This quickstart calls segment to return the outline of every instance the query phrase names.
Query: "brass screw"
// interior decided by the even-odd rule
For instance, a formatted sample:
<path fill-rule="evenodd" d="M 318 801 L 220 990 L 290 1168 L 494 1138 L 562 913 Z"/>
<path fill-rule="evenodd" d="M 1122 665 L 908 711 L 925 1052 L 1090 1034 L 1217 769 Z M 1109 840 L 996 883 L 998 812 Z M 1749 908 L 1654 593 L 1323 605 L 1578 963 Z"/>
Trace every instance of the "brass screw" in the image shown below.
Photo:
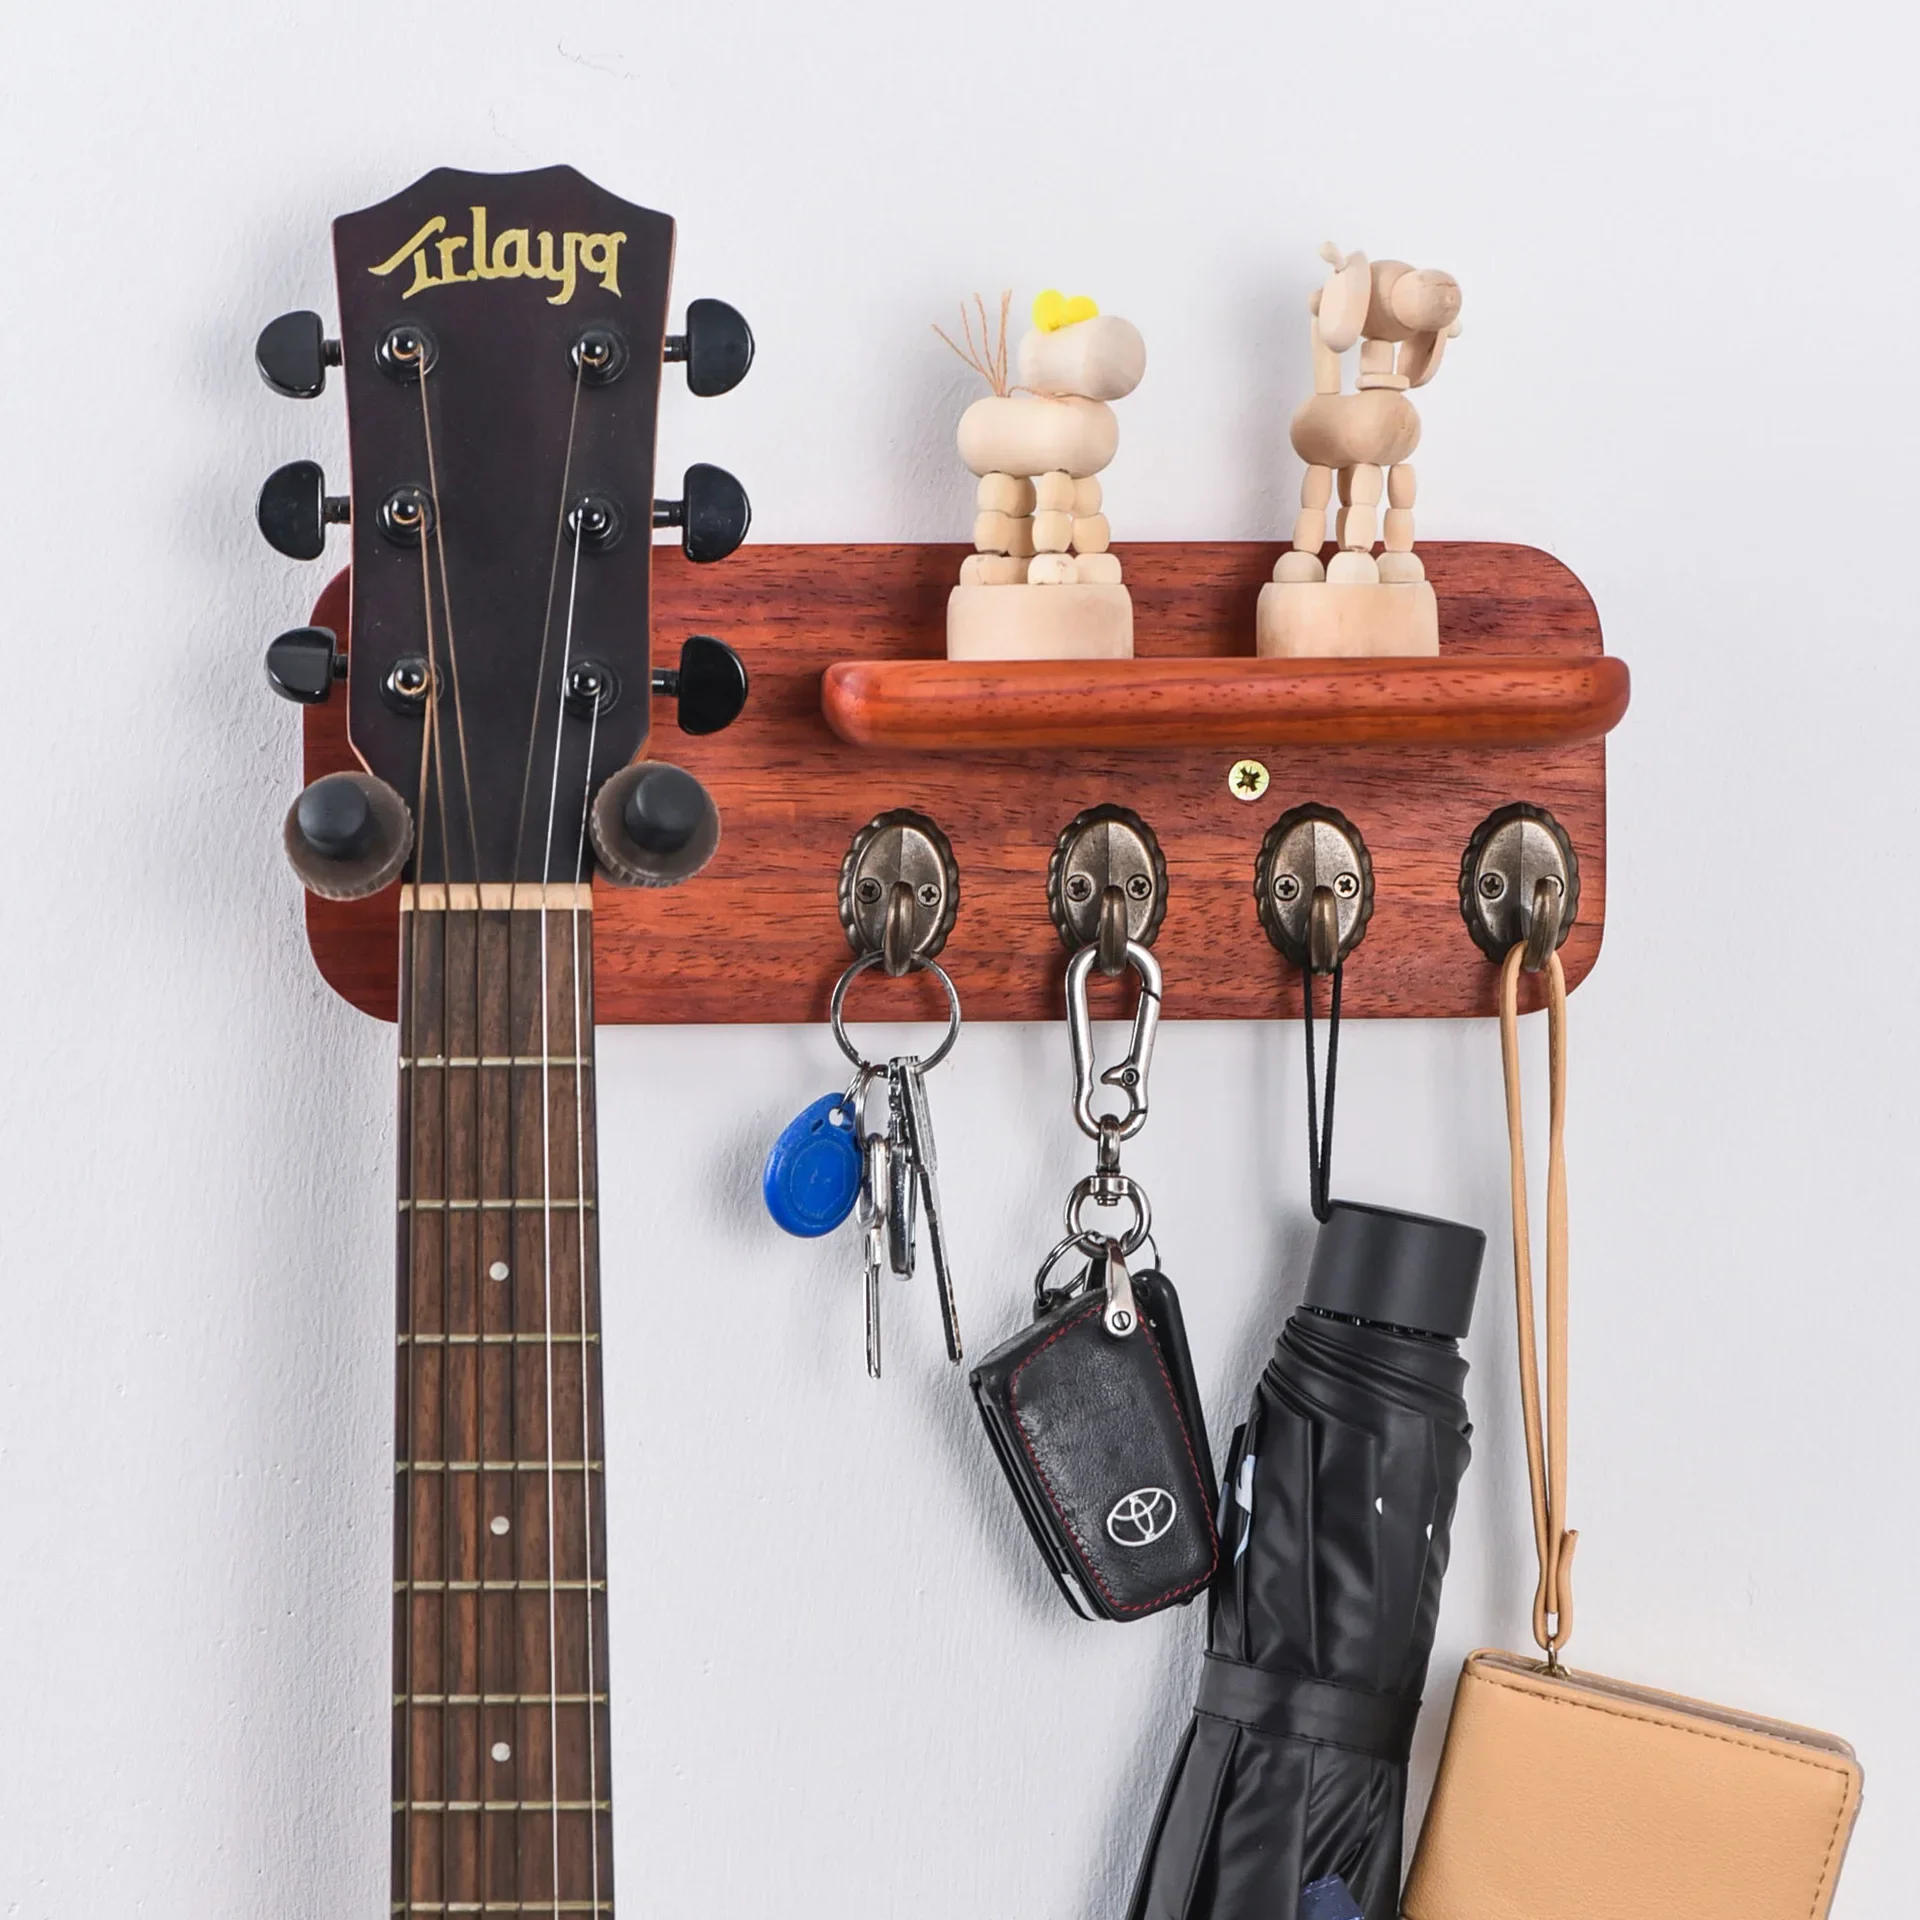
<path fill-rule="evenodd" d="M 1269 788 L 1271 775 L 1263 763 L 1253 759 L 1242 759 L 1234 763 L 1229 772 L 1228 780 L 1229 790 L 1236 799 L 1249 803 L 1259 800 Z"/>

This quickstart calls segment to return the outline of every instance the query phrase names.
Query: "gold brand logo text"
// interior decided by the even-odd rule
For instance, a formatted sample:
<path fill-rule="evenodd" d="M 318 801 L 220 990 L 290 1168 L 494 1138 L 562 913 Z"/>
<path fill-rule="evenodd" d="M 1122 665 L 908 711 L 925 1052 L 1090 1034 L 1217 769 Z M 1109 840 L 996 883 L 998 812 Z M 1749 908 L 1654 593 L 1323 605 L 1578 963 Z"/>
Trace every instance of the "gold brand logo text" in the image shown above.
<path fill-rule="evenodd" d="M 618 255 L 626 234 L 567 231 L 556 238 L 550 230 L 532 234 L 527 228 L 507 228 L 489 240 L 487 208 L 474 206 L 470 234 L 449 234 L 446 216 L 434 215 L 386 261 L 369 269 L 381 278 L 412 262 L 412 278 L 402 297 L 407 299 L 424 290 L 480 280 L 527 278 L 554 281 L 559 288 L 547 301 L 558 306 L 572 300 L 579 273 L 596 277 L 604 290 L 619 297 Z"/>

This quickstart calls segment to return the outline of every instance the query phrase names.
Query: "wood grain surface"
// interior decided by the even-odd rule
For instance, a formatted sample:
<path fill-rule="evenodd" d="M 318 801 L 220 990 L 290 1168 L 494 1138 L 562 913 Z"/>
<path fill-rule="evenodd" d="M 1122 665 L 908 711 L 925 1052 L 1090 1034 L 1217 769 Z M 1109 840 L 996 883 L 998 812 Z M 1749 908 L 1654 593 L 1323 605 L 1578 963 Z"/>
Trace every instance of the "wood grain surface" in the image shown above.
<path fill-rule="evenodd" d="M 856 661 L 835 663 L 823 675 L 822 708 L 832 730 L 852 745 L 920 751 L 1197 746 L 1368 744 L 1554 746 L 1602 736 L 1625 714 L 1630 689 L 1625 663 L 1606 655 L 1529 659 L 1192 659 L 1160 657 L 1088 661 Z"/>
<path fill-rule="evenodd" d="M 1339 808 L 1361 828 L 1374 862 L 1377 906 L 1365 940 L 1346 966 L 1345 1011 L 1356 1017 L 1467 1017 L 1495 1012 L 1497 971 L 1471 943 L 1457 908 L 1460 858 L 1473 828 L 1497 806 L 1523 799 L 1550 808 L 1570 835 L 1582 862 L 1581 914 L 1562 951 L 1570 985 L 1583 980 L 1598 954 L 1605 909 L 1605 745 L 1284 744 L 1254 722 L 1233 745 L 924 752 L 851 747 L 834 736 L 821 711 L 821 674 L 837 661 L 940 658 L 946 598 L 963 546 L 747 546 L 727 561 L 698 570 L 669 548 L 656 550 L 653 606 L 657 658 L 670 659 L 684 632 L 713 631 L 739 649 L 754 679 L 747 711 L 726 733 L 695 740 L 677 732 L 670 702 L 656 702 L 651 754 L 687 767 L 712 791 L 725 823 L 716 859 L 693 883 L 665 892 L 596 888 L 594 963 L 600 1022 L 816 1022 L 849 955 L 834 908 L 839 865 L 851 836 L 878 811 L 908 805 L 930 814 L 951 836 L 961 870 L 959 919 L 944 954 L 971 1019 L 1057 1019 L 1065 954 L 1048 916 L 1044 877 L 1057 834 L 1083 807 L 1114 800 L 1138 810 L 1158 833 L 1169 865 L 1171 901 L 1156 950 L 1166 971 L 1168 1018 L 1298 1017 L 1299 985 L 1260 931 L 1251 889 L 1264 831 L 1289 807 L 1311 800 Z M 1592 599 L 1564 565 L 1535 549 L 1498 543 L 1437 543 L 1420 547 L 1440 602 L 1442 661 L 1596 658 L 1604 651 Z M 1120 549 L 1135 602 L 1137 654 L 1183 659 L 1253 653 L 1253 604 L 1280 548 L 1260 543 L 1142 544 Z M 397 889 L 356 904 L 308 900 L 310 941 L 324 977 L 355 1006 L 394 1018 Z M 935 1017 L 939 990 L 929 981 L 866 980 L 849 1013 L 857 1021 Z M 353 764 L 342 700 L 306 710 L 307 779 Z M 1263 759 L 1274 777 L 1256 804 L 1232 797 L 1227 772 L 1242 753 Z M 323 594 L 315 621 L 344 630 L 346 595 L 339 580 Z"/>
<path fill-rule="evenodd" d="M 407 911 L 396 947 L 409 983 L 401 1029 L 393 1689 L 393 1902 L 406 1913 L 612 1911 L 605 1520 L 589 913 L 502 911 Z"/>

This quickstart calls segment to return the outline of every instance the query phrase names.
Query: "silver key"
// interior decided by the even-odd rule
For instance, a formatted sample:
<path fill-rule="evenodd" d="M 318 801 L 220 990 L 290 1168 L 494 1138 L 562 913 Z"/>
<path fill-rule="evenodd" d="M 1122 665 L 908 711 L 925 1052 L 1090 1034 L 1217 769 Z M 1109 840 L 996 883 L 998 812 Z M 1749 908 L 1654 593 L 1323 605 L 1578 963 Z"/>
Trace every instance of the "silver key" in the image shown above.
<path fill-rule="evenodd" d="M 909 1281 L 914 1275 L 916 1248 L 917 1155 L 907 1110 L 908 1096 L 905 1088 L 907 1060 L 894 1058 L 887 1068 L 889 1115 L 887 1137 L 890 1176 L 887 1227 L 888 1264 L 894 1276 Z"/>
<path fill-rule="evenodd" d="M 868 1373 L 873 1380 L 881 1378 L 881 1281 L 886 1267 L 891 1170 L 887 1136 L 872 1132 L 863 1139 L 863 1176 L 854 1219 L 863 1237 Z"/>
<path fill-rule="evenodd" d="M 918 1056 L 908 1056 L 890 1065 L 890 1083 L 902 1086 L 904 1131 L 924 1212 L 940 1304 L 946 1348 L 950 1360 L 957 1365 L 964 1356 L 947 1252 L 943 1218 L 937 1184 L 937 1151 L 926 1092 L 924 1070 Z"/>

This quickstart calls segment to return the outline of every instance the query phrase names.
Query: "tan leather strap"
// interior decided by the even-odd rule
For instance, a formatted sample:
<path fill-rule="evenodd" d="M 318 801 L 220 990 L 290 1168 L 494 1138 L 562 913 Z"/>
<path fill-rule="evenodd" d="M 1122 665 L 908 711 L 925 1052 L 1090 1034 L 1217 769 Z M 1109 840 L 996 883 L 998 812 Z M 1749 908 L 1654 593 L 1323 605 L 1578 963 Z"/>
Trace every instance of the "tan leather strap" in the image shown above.
<path fill-rule="evenodd" d="M 1533 1634 L 1554 1669 L 1573 1629 L 1572 1563 L 1578 1534 L 1565 1529 L 1568 1435 L 1567 1402 L 1568 1218 L 1564 1138 L 1566 1091 L 1566 982 L 1557 952 L 1548 959 L 1549 1115 L 1545 1301 L 1546 1323 L 1545 1413 L 1543 1421 L 1528 1207 L 1518 1036 L 1518 985 L 1525 948 L 1517 945 L 1504 961 L 1501 984 L 1501 1036 L 1511 1164 L 1511 1202 L 1521 1395 L 1539 1577 L 1534 1606 Z"/>

